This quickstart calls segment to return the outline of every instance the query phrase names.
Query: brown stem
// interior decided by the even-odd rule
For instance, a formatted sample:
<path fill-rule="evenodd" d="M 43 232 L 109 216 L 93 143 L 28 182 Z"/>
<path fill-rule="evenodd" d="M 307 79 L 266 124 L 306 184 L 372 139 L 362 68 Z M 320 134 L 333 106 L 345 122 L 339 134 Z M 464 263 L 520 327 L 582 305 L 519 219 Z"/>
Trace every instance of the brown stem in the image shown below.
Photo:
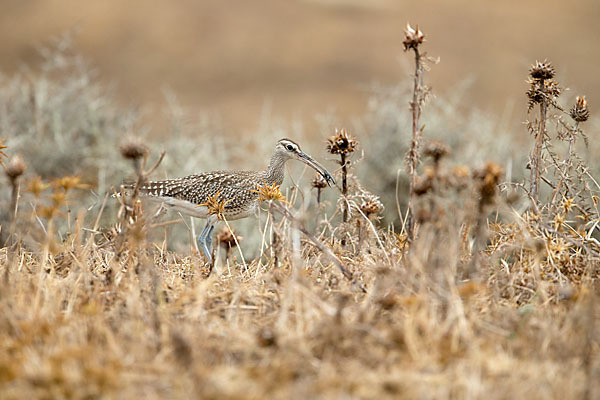
<path fill-rule="evenodd" d="M 342 167 L 342 192 L 345 199 L 347 195 L 347 174 L 346 155 L 343 153 L 340 154 L 341 158 L 340 162 Z M 343 210 L 343 222 L 348 222 L 348 214 L 347 205 L 344 205 Z"/>
<path fill-rule="evenodd" d="M 546 99 L 543 97 L 540 105 L 540 117 L 539 126 L 536 135 L 534 149 L 531 162 L 530 189 L 531 194 L 535 202 L 537 202 L 539 197 L 539 185 L 541 161 L 541 154 L 546 132 L 546 126 L 547 104 Z M 543 89 L 544 86 L 544 80 L 540 80 L 540 84 Z"/>
<path fill-rule="evenodd" d="M 414 219 L 414 189 L 416 185 L 416 172 L 419 159 L 418 146 L 420 135 L 420 124 L 422 93 L 423 68 L 421 56 L 417 47 L 414 47 L 415 57 L 415 72 L 413 86 L 413 97 L 410 106 L 412 114 L 412 137 L 408 157 L 408 170 L 410 177 L 409 202 L 408 206 L 407 229 L 408 237 L 411 241 L 414 237 L 414 228 L 415 224 Z"/>

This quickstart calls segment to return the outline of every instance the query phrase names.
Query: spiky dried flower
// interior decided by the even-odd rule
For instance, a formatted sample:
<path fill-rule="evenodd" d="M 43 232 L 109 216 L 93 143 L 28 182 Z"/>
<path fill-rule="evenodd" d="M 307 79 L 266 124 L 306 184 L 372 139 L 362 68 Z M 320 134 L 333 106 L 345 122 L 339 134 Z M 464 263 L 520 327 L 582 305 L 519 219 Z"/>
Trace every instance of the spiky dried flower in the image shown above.
<path fill-rule="evenodd" d="M 589 116 L 589 111 L 587 107 L 587 102 L 584 96 L 578 96 L 576 99 L 576 103 L 574 107 L 570 110 L 570 116 L 577 122 L 584 122 L 588 120 Z"/>
<path fill-rule="evenodd" d="M 335 131 L 335 135 L 329 138 L 327 144 L 327 150 L 332 154 L 348 154 L 354 152 L 359 142 L 349 134 L 345 128 L 340 130 L 336 129 Z"/>
<path fill-rule="evenodd" d="M 214 196 L 208 196 L 207 201 L 199 204 L 196 206 L 199 207 L 203 206 L 207 207 L 209 215 L 216 215 L 219 220 L 224 220 L 224 216 L 225 208 L 226 204 L 230 201 L 229 199 L 221 200 L 218 199 L 222 191 L 218 191 Z"/>
<path fill-rule="evenodd" d="M 405 52 L 410 49 L 417 49 L 419 45 L 425 41 L 425 37 L 424 33 L 420 30 L 418 24 L 414 30 L 408 22 L 404 32 L 405 34 L 405 39 L 403 42 Z"/>
<path fill-rule="evenodd" d="M 27 185 L 26 191 L 33 194 L 36 198 L 39 198 L 40 194 L 50 186 L 49 184 L 43 182 L 41 177 L 37 176 L 29 181 Z"/>
<path fill-rule="evenodd" d="M 478 179 L 480 183 L 480 192 L 482 197 L 482 201 L 485 202 L 489 201 L 494 196 L 498 184 L 503 175 L 503 169 L 499 165 L 491 161 L 486 163 L 486 165 L 482 169 L 475 171 L 474 178 Z"/>
<path fill-rule="evenodd" d="M 136 160 L 144 157 L 148 154 L 149 150 L 143 143 L 141 139 L 134 136 L 129 136 L 120 146 L 120 151 L 122 156 L 127 159 Z"/>
<path fill-rule="evenodd" d="M 383 205 L 379 199 L 375 197 L 374 197 L 366 201 L 362 202 L 360 206 L 360 210 L 368 217 L 374 214 L 378 214 L 384 210 L 384 206 Z"/>
<path fill-rule="evenodd" d="M 57 208 L 61 206 L 66 203 L 66 193 L 63 191 L 55 191 L 50 197 L 54 204 Z"/>
<path fill-rule="evenodd" d="M 542 62 L 536 60 L 535 64 L 531 65 L 530 70 L 530 76 L 534 79 L 545 80 L 553 78 L 555 74 L 555 70 L 552 64 L 547 60 L 545 60 Z"/>
<path fill-rule="evenodd" d="M 250 190 L 253 192 L 259 194 L 258 200 L 259 202 L 268 201 L 281 201 L 286 203 L 289 205 L 285 197 L 280 190 L 280 185 L 274 183 L 270 185 L 265 182 L 263 185 L 257 187 L 257 190 Z"/>
<path fill-rule="evenodd" d="M 228 248 L 232 248 L 237 246 L 237 242 L 238 243 L 242 241 L 243 237 L 235 233 L 236 232 L 225 227 L 217 235 L 217 244 L 221 244 Z"/>
<path fill-rule="evenodd" d="M 327 187 L 327 183 L 323 177 L 319 174 L 317 173 L 313 179 L 311 183 L 312 187 L 319 189 L 322 189 Z"/>
<path fill-rule="evenodd" d="M 450 150 L 445 144 L 439 141 L 430 141 L 425 147 L 424 151 L 424 155 L 432 158 L 437 163 L 440 159 L 449 154 Z"/>
<path fill-rule="evenodd" d="M 55 217 L 55 216 L 60 214 L 58 208 L 55 206 L 44 206 L 40 208 L 39 208 L 37 212 L 38 215 L 47 220 L 50 220 Z"/>
<path fill-rule="evenodd" d="M 27 165 L 23 159 L 20 155 L 14 155 L 11 159 L 5 168 L 5 175 L 9 178 L 11 182 L 15 182 L 25 171 L 27 167 Z"/>
<path fill-rule="evenodd" d="M 55 179 L 52 183 L 53 186 L 57 188 L 62 188 L 66 192 L 67 192 L 73 189 L 86 189 L 90 187 L 90 185 L 81 182 L 81 177 L 77 176 L 65 176 L 60 178 Z"/>
<path fill-rule="evenodd" d="M 526 93 L 526 94 L 529 99 L 529 112 L 537 104 L 541 103 L 545 100 L 553 101 L 560 95 L 562 90 L 557 83 L 550 79 L 546 80 L 529 79 L 528 82 L 530 86 Z"/>

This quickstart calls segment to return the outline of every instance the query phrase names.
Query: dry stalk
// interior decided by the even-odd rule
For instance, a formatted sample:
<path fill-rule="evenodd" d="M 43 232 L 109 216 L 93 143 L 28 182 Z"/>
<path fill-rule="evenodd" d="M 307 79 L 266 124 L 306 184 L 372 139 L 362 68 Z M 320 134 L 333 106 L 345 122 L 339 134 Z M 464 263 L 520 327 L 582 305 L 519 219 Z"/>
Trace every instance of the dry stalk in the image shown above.
<path fill-rule="evenodd" d="M 426 96 L 426 90 L 423 83 L 424 69 L 424 57 L 419 50 L 419 46 L 425 41 L 425 36 L 418 26 L 414 30 L 408 23 L 405 32 L 405 39 L 403 43 L 406 51 L 412 48 L 415 58 L 415 72 L 413 82 L 413 88 L 412 99 L 409 104 L 412 116 L 412 133 L 410 146 L 406 157 L 407 161 L 407 167 L 410 179 L 407 227 L 408 237 L 411 241 L 414 237 L 415 222 L 414 215 L 415 190 L 417 175 L 417 169 L 419 161 L 419 147 L 422 129 L 420 124 L 420 120 L 422 111 L 422 106 Z"/>

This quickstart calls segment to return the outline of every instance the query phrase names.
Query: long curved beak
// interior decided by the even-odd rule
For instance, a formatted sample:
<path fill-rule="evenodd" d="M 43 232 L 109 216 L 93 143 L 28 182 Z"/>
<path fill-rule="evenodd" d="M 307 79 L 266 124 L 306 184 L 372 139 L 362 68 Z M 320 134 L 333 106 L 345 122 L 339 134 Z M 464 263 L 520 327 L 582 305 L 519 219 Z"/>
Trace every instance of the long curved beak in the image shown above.
<path fill-rule="evenodd" d="M 335 185 L 335 181 L 333 177 L 322 165 L 307 154 L 301 151 L 298 155 L 298 159 L 314 169 L 323 177 L 329 186 Z"/>

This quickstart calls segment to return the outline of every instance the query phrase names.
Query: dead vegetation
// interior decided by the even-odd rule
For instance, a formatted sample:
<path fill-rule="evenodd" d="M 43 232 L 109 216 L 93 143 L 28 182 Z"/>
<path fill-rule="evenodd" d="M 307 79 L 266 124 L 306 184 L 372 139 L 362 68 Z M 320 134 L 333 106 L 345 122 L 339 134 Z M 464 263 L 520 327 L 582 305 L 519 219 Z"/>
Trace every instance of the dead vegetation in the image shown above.
<path fill-rule="evenodd" d="M 0 159 L 12 189 L 14 217 L 2 224 L 4 243 L 0 253 L 0 392 L 2 399 L 43 398 L 393 398 L 595 398 L 599 392 L 598 278 L 600 273 L 599 186 L 580 152 L 585 124 L 590 115 L 585 99 L 579 96 L 572 108 L 561 106 L 551 63 L 535 63 L 530 72 L 530 108 L 539 107 L 539 116 L 528 124 L 532 137 L 530 182 L 509 179 L 504 168 L 491 160 L 479 166 L 452 163 L 452 146 L 428 139 L 419 122 L 422 91 L 410 105 L 415 126 L 409 161 L 411 222 L 395 229 L 382 223 L 383 213 L 395 210 L 404 219 L 403 202 L 385 204 L 357 174 L 371 154 L 362 152 L 358 140 L 344 129 L 336 132 L 323 149 L 340 156 L 340 194 L 335 204 L 321 198 L 322 184 L 314 180 L 315 199 L 304 198 L 298 188 L 283 196 L 278 186 L 261 188 L 262 213 L 251 235 L 261 235 L 256 257 L 244 257 L 241 239 L 227 223 L 218 238 L 227 253 L 211 274 L 198 254 L 169 251 L 169 236 L 159 214 L 144 209 L 135 192 L 119 196 L 120 214 L 105 217 L 108 195 L 97 209 L 78 211 L 79 193 L 91 190 L 79 175 L 56 178 L 26 177 L 25 161 L 36 167 L 34 153 L 15 161 L 11 139 L 0 141 Z M 139 186 L 163 159 L 137 138 L 122 143 L 113 141 L 113 152 L 131 161 Z M 414 37 L 407 47 L 415 49 L 423 42 L 418 29 L 407 31 Z M 146 159 L 157 157 L 155 167 L 146 169 Z M 163 229 L 164 237 L 158 241 L 150 233 Z"/>

